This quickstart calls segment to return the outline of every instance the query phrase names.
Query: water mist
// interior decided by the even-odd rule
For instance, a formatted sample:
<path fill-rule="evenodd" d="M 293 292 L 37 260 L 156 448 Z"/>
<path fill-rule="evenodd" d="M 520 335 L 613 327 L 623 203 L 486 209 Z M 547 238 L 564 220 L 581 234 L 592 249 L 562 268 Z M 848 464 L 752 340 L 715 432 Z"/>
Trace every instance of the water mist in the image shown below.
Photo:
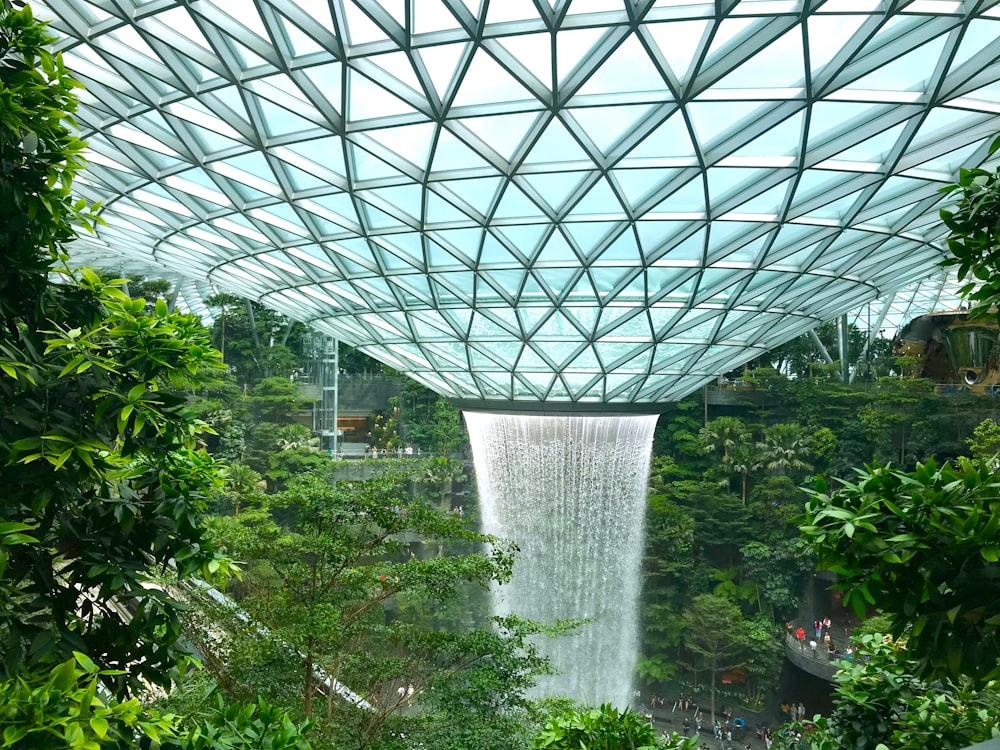
<path fill-rule="evenodd" d="M 537 416 L 465 412 L 471 439 L 484 532 L 512 540 L 520 547 L 510 584 L 493 589 L 494 614 L 513 614 L 544 622 L 567 618 L 591 620 L 572 635 L 539 644 L 560 673 L 540 680 L 538 695 L 562 695 L 595 705 L 608 701 L 622 708 L 630 702 L 638 643 L 638 603 L 641 587 L 643 527 L 652 439 L 657 416 Z"/>

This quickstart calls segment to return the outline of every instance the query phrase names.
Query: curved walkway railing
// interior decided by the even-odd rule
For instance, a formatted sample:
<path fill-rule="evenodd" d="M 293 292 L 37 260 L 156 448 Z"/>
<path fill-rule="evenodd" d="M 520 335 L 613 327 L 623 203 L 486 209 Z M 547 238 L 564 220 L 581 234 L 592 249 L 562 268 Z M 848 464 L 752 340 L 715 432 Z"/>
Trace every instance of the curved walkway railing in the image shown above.
<path fill-rule="evenodd" d="M 787 633 L 785 641 L 785 656 L 796 666 L 810 674 L 828 681 L 832 681 L 837 670 L 833 656 L 819 642 L 816 648 L 810 647 L 808 640 L 799 641 L 792 633 Z"/>

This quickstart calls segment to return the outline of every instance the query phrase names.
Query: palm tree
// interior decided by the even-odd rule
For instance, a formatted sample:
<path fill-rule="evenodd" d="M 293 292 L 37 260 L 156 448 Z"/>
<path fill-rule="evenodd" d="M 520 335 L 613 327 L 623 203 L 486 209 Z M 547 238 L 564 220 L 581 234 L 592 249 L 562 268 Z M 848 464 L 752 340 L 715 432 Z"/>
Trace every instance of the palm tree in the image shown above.
<path fill-rule="evenodd" d="M 730 470 L 741 475 L 743 505 L 747 500 L 747 490 L 749 474 L 762 468 L 765 457 L 759 445 L 747 440 L 735 446 L 730 457 Z"/>
<path fill-rule="evenodd" d="M 810 446 L 811 440 L 804 427 L 797 423 L 774 424 L 764 430 L 763 441 L 760 445 L 763 455 L 764 465 L 781 475 L 785 475 L 802 470 L 812 470 L 812 465 L 805 460 L 810 454 Z"/>
<path fill-rule="evenodd" d="M 225 471 L 225 479 L 224 492 L 232 500 L 234 507 L 234 515 L 239 515 L 242 500 L 250 496 L 261 492 L 260 485 L 262 481 L 261 475 L 250 467 L 241 463 L 234 463 Z"/>
<path fill-rule="evenodd" d="M 742 420 L 732 417 L 719 417 L 707 423 L 699 432 L 699 441 L 704 452 L 713 453 L 721 450 L 723 454 L 723 463 L 728 465 L 730 452 L 734 447 L 748 439 L 751 433 L 749 429 Z"/>

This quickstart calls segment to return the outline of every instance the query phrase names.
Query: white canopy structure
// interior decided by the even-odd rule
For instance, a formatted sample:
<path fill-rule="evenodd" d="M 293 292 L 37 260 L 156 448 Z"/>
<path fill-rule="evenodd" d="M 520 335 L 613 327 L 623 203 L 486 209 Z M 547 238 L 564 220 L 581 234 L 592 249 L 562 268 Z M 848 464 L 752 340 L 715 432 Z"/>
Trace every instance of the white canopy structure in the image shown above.
<path fill-rule="evenodd" d="M 710 379 L 832 317 L 887 298 L 940 270 L 939 188 L 954 179 L 959 166 L 979 163 L 1000 120 L 1000 11 L 995 0 L 715 0 L 47 0 L 32 6 L 59 33 L 66 63 L 86 86 L 77 122 L 90 144 L 90 167 L 77 190 L 102 204 L 106 226 L 75 248 L 79 259 L 157 267 L 261 302 L 349 343 L 463 404 L 515 402 L 637 408 L 677 400 Z"/>

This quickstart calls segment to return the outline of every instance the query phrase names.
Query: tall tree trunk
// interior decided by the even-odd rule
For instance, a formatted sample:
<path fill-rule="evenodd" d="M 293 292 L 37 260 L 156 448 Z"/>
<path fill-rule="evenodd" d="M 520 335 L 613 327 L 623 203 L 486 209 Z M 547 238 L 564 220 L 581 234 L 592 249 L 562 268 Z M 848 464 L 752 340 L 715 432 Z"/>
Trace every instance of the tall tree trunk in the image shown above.
<path fill-rule="evenodd" d="M 716 718 L 716 663 L 714 659 L 711 668 L 710 709 L 711 722 L 714 725 Z"/>
<path fill-rule="evenodd" d="M 305 660 L 304 705 L 304 713 L 307 718 L 311 716 L 313 696 L 313 682 L 314 676 L 313 671 L 312 639 L 310 638 L 307 644 L 307 651 Z"/>

